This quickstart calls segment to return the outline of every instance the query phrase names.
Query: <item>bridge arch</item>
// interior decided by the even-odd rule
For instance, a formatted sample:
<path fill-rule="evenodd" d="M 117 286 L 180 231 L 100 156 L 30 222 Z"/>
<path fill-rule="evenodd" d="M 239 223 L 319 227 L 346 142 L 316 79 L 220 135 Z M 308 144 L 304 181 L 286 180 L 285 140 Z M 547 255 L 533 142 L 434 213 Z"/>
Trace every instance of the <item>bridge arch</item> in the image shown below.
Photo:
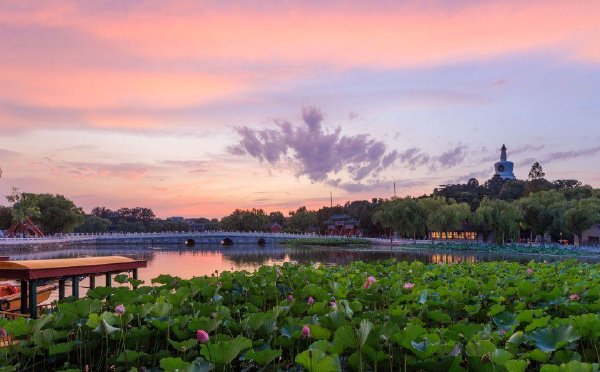
<path fill-rule="evenodd" d="M 190 247 L 195 245 L 195 243 L 196 243 L 194 239 L 189 238 L 187 239 L 186 239 L 184 243 L 186 246 L 190 246 Z"/>
<path fill-rule="evenodd" d="M 261 238 L 263 237 L 259 238 L 257 241 L 257 244 L 260 246 L 262 246 L 266 245 L 267 242 L 266 242 L 265 238 Z"/>
<path fill-rule="evenodd" d="M 233 240 L 230 238 L 226 237 L 221 241 L 221 245 L 226 246 L 230 246 L 234 244 Z"/>

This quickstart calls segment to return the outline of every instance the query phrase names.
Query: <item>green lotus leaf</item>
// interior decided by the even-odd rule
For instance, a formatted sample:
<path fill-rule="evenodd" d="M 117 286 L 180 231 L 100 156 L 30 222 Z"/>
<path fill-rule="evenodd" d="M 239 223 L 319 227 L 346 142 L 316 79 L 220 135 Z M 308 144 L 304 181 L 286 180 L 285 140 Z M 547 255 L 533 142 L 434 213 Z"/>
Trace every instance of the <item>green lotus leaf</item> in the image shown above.
<path fill-rule="evenodd" d="M 258 351 L 252 350 L 246 352 L 245 357 L 251 360 L 260 365 L 265 366 L 269 364 L 274 360 L 282 355 L 282 350 L 280 349 L 274 350 L 268 349 Z"/>
<path fill-rule="evenodd" d="M 160 360 L 160 367 L 167 372 L 177 372 L 186 371 L 191 365 L 191 363 L 185 362 L 180 358 L 168 357 Z"/>
<path fill-rule="evenodd" d="M 59 343 L 51 344 L 49 347 L 49 355 L 65 354 L 71 352 L 72 349 L 76 346 L 76 342 L 74 341 L 68 341 L 70 342 L 63 343 Z"/>
<path fill-rule="evenodd" d="M 222 341 L 215 343 L 201 345 L 201 355 L 211 362 L 218 366 L 227 365 L 231 363 L 241 352 L 251 347 L 252 347 L 252 342 L 248 339 L 242 336 L 237 336 L 235 339 L 227 341 Z"/>
<path fill-rule="evenodd" d="M 365 319 L 363 319 L 360 324 L 359 328 L 356 333 L 359 347 L 361 349 L 366 342 L 368 337 L 374 326 L 371 322 Z"/>
<path fill-rule="evenodd" d="M 441 323 L 448 323 L 450 322 L 452 318 L 441 310 L 437 310 L 433 311 L 428 311 L 427 313 L 427 317 L 432 320 Z"/>
<path fill-rule="evenodd" d="M 350 326 L 342 326 L 335 331 L 333 343 L 335 351 L 339 354 L 346 350 L 356 350 L 358 346 L 358 341 L 354 329 Z"/>
<path fill-rule="evenodd" d="M 110 335 L 116 332 L 120 331 L 120 329 L 112 326 L 104 319 L 101 319 L 101 320 L 98 325 L 92 332 L 96 333 L 103 335 Z"/>
<path fill-rule="evenodd" d="M 331 356 L 318 349 L 314 350 L 306 350 L 295 357 L 295 362 L 301 365 L 309 372 L 336 372 L 341 371 L 339 360 L 337 355 Z"/>
<path fill-rule="evenodd" d="M 506 368 L 508 372 L 525 372 L 525 371 L 530 363 L 526 360 L 509 360 L 504 363 L 504 367 Z"/>
<path fill-rule="evenodd" d="M 132 350 L 123 350 L 119 355 L 117 359 L 117 362 L 126 364 L 133 363 L 137 362 L 139 358 L 146 355 L 145 353 Z"/>
<path fill-rule="evenodd" d="M 124 284 L 127 283 L 129 278 L 128 275 L 124 274 L 119 274 L 114 276 L 114 281 L 120 284 Z"/>
<path fill-rule="evenodd" d="M 178 342 L 171 340 L 169 340 L 169 344 L 176 350 L 184 353 L 194 348 L 198 345 L 198 341 L 195 339 L 189 339 L 184 341 Z"/>
<path fill-rule="evenodd" d="M 311 338 L 315 339 L 316 340 L 327 340 L 331 337 L 331 332 L 327 329 L 319 325 L 311 324 L 309 326 L 311 333 Z"/>
<path fill-rule="evenodd" d="M 333 345 L 331 342 L 324 340 L 320 340 L 311 344 L 309 347 L 310 350 L 318 349 L 326 353 L 330 353 L 333 349 Z"/>
<path fill-rule="evenodd" d="M 506 331 L 512 331 L 515 327 L 519 325 L 517 318 L 514 314 L 506 311 L 503 311 L 495 315 L 494 315 L 492 319 L 495 325 L 499 328 Z"/>
<path fill-rule="evenodd" d="M 572 325 L 563 325 L 558 327 L 553 327 L 538 329 L 527 334 L 527 335 L 534 343 L 536 347 L 545 352 L 551 352 L 561 348 L 576 340 L 580 339 L 580 336 Z"/>

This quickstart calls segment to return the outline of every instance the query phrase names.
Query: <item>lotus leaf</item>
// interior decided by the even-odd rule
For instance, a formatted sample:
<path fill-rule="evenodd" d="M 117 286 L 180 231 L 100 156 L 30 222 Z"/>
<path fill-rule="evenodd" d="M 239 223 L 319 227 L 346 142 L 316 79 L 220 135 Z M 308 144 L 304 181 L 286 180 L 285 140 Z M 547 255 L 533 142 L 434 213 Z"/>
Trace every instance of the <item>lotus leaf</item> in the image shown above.
<path fill-rule="evenodd" d="M 565 346 L 574 341 L 578 340 L 580 336 L 572 325 L 564 325 L 562 326 L 539 329 L 528 334 L 527 335 L 535 344 L 537 348 L 545 352 L 552 352 Z"/>

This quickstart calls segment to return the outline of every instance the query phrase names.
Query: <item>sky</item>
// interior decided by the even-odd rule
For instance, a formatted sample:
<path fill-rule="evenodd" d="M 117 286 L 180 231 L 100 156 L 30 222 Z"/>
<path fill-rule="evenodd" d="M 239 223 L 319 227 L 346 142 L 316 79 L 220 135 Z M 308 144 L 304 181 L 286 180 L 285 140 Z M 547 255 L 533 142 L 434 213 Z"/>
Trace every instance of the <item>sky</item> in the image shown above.
<path fill-rule="evenodd" d="M 533 162 L 540 161 L 549 179 L 575 179 L 600 188 L 600 2 L 595 0 L 417 1 L 126 1 L 0 1 L 0 195 L 8 195 L 14 186 L 25 192 L 63 194 L 88 212 L 94 207 L 151 207 L 158 216 L 221 217 L 238 208 L 290 211 L 304 205 L 312 209 L 345 201 L 392 197 L 395 182 L 398 196 L 429 194 L 437 185 L 463 182 L 474 176 L 483 182 L 493 176 L 493 163 L 499 159 L 501 144 L 506 144 L 518 178 L 525 179 Z"/>

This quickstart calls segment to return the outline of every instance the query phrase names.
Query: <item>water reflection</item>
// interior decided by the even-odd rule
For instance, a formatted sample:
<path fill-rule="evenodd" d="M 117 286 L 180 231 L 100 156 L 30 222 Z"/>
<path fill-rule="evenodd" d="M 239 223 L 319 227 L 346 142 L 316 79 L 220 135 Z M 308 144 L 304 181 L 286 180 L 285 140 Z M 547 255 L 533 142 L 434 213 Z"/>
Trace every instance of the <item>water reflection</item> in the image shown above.
<path fill-rule="evenodd" d="M 341 249 L 322 247 L 309 247 L 295 248 L 272 245 L 261 247 L 252 245 L 225 247 L 218 245 L 203 245 L 190 248 L 183 246 L 125 246 L 93 246 L 52 251 L 28 253 L 18 253 L 9 256 L 11 260 L 45 259 L 92 256 L 121 255 L 148 261 L 148 268 L 140 270 L 141 279 L 148 280 L 162 274 L 176 275 L 185 278 L 201 275 L 208 275 L 217 270 L 244 270 L 253 271 L 262 265 L 272 265 L 290 262 L 332 265 L 347 264 L 357 260 L 368 261 L 396 258 L 400 260 L 413 261 L 417 260 L 426 263 L 450 263 L 469 262 L 469 263 L 498 260 L 515 261 L 525 263 L 531 260 L 556 260 L 562 258 L 556 257 L 519 255 L 515 254 L 501 254 L 485 252 L 470 252 L 418 250 L 413 249 L 407 250 L 398 249 L 388 250 L 384 247 L 373 250 Z M 587 261 L 599 261 L 593 259 Z"/>
<path fill-rule="evenodd" d="M 388 249 L 376 246 L 374 250 L 366 250 L 311 247 L 295 248 L 272 245 L 261 247 L 252 245 L 225 247 L 218 245 L 202 245 L 190 248 L 183 246 L 166 245 L 162 246 L 119 246 L 92 246 L 41 252 L 10 254 L 10 260 L 50 259 L 95 256 L 120 255 L 148 261 L 148 267 L 139 271 L 139 278 L 149 284 L 151 279 L 163 274 L 168 274 L 185 278 L 204 275 L 210 275 L 216 271 L 235 270 L 255 271 L 262 265 L 279 265 L 285 262 L 306 263 L 317 265 L 344 265 L 358 260 L 370 261 L 394 258 L 407 261 L 420 261 L 426 263 L 446 263 L 498 261 L 517 261 L 523 263 L 533 260 L 540 261 L 545 260 L 550 261 L 564 259 L 559 257 L 510 254 L 446 251 Z M 86 277 L 81 283 L 80 294 L 85 295 L 90 280 Z M 598 258 L 587 258 L 581 260 L 598 263 Z M 49 300 L 55 300 L 58 295 L 56 290 Z M 97 284 L 102 284 L 105 280 L 96 280 Z M 67 296 L 71 293 L 67 288 Z"/>

